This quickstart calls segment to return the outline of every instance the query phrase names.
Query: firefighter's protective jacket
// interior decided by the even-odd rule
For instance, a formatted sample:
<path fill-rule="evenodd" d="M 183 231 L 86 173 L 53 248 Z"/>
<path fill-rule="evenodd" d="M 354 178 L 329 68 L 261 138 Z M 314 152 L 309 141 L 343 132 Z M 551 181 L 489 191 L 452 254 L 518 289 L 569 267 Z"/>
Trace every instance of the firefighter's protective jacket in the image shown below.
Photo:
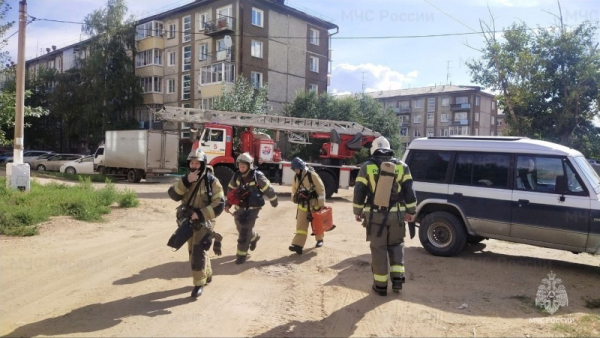
<path fill-rule="evenodd" d="M 374 156 L 375 162 L 371 158 L 363 164 L 355 181 L 353 205 L 353 213 L 356 215 L 361 215 L 365 212 L 370 212 L 372 207 L 372 203 L 379 176 L 379 170 L 377 162 L 391 162 L 395 164 L 396 168 L 396 181 L 391 188 L 396 190 L 399 200 L 396 204 L 390 207 L 389 212 L 394 212 L 399 211 L 411 214 L 415 214 L 416 210 L 416 197 L 412 187 L 413 181 L 408 166 L 400 160 L 387 155 Z"/>
<path fill-rule="evenodd" d="M 213 220 L 223 211 L 224 205 L 224 194 L 222 186 L 217 178 L 205 170 L 199 177 L 197 181 L 192 183 L 189 182 L 186 175 L 177 181 L 168 191 L 169 195 L 173 200 L 187 203 L 191 197 L 190 195 L 196 190 L 196 195 L 191 204 L 191 206 L 195 212 L 202 215 L 205 220 Z M 208 195 L 208 191 L 206 187 L 207 181 L 209 185 L 210 183 L 212 196 Z M 200 187 L 197 189 L 195 188 L 200 183 Z"/>
<path fill-rule="evenodd" d="M 298 209 L 304 211 L 308 211 L 310 205 L 311 211 L 316 210 L 320 208 L 325 206 L 326 193 L 323 182 L 320 177 L 315 171 L 311 170 L 303 170 L 300 175 L 296 174 L 292 184 L 291 194 L 293 198 L 299 190 L 306 189 L 308 192 L 311 188 L 311 179 L 314 186 L 314 191 L 316 192 L 317 198 L 310 199 L 308 205 L 302 205 L 302 203 L 298 203 Z"/>
<path fill-rule="evenodd" d="M 250 191 L 257 189 L 263 194 L 267 196 L 271 204 L 276 203 L 277 199 L 277 196 L 270 182 L 267 178 L 262 172 L 258 170 L 253 169 L 247 171 L 243 175 L 241 172 L 237 172 L 232 178 L 228 185 L 228 189 L 236 189 L 247 182 Z M 257 208 L 249 207 L 248 209 L 259 209 Z M 254 175 L 257 178 L 254 181 Z M 228 202 L 226 205 L 231 206 Z"/>

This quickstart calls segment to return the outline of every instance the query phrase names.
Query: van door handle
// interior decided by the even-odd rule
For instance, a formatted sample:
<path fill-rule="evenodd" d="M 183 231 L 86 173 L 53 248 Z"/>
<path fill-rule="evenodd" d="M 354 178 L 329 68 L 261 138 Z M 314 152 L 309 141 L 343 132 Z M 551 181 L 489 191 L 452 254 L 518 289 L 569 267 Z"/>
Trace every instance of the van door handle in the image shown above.
<path fill-rule="evenodd" d="M 463 194 L 458 192 L 456 192 L 452 195 L 459 197 L 463 197 Z"/>
<path fill-rule="evenodd" d="M 520 207 L 526 205 L 530 204 L 529 203 L 529 200 L 521 199 L 519 199 L 518 202 Z"/>

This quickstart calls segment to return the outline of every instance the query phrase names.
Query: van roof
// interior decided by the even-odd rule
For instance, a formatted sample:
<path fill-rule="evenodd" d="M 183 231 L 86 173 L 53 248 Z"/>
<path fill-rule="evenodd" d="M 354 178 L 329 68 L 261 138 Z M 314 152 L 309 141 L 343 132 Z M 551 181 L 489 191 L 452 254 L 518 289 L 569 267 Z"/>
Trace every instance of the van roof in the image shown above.
<path fill-rule="evenodd" d="M 526 137 L 522 137 L 462 136 L 453 136 L 449 137 L 435 137 L 419 138 L 412 141 L 408 147 L 409 150 L 415 149 L 428 150 L 451 150 L 500 152 L 517 153 L 530 153 L 552 155 L 583 156 L 579 151 L 565 146 L 550 142 L 538 140 L 530 139 Z"/>

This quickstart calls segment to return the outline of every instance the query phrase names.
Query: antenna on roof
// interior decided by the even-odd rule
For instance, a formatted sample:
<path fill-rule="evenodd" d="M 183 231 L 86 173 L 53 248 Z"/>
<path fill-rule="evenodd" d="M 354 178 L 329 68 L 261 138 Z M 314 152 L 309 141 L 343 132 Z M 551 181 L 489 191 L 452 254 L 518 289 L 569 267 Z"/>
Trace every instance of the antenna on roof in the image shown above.
<path fill-rule="evenodd" d="M 450 76 L 451 75 L 450 72 L 450 62 L 452 61 L 448 60 L 447 63 L 447 75 L 446 84 L 450 83 L 449 82 Z"/>

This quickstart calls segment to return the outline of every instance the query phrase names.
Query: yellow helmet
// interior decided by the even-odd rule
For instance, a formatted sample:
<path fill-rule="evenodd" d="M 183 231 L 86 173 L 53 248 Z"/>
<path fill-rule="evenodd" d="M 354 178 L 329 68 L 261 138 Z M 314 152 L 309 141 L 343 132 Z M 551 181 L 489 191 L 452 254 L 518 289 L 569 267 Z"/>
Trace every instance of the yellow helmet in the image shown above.
<path fill-rule="evenodd" d="M 248 153 L 247 152 L 239 155 L 236 161 L 236 166 L 239 167 L 239 164 L 240 162 L 248 164 L 250 166 L 252 166 L 253 162 L 253 160 L 252 156 Z"/>

